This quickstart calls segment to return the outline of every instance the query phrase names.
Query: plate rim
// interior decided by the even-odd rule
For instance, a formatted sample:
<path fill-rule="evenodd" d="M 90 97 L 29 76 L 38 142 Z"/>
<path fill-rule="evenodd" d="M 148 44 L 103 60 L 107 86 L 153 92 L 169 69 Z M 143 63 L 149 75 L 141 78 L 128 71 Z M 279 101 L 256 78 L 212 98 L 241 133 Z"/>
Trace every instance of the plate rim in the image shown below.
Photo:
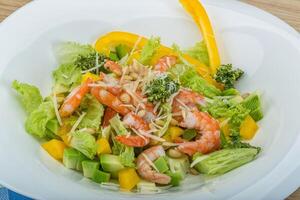
<path fill-rule="evenodd" d="M 234 3 L 226 1 L 221 2 L 216 0 L 207 1 L 208 0 L 203 0 L 204 5 L 214 5 L 218 6 L 223 3 L 223 5 L 232 3 L 247 9 L 248 12 L 257 12 L 265 19 L 259 19 L 271 24 L 275 27 L 281 30 L 286 32 L 295 39 L 295 41 L 299 43 L 298 48 L 300 51 L 300 36 L 299 32 L 292 27 L 281 19 L 263 10 L 249 4 L 235 0 Z M 32 1 L 19 8 L 0 23 L 0 35 L 4 28 L 11 23 L 15 23 L 19 16 L 22 16 L 22 12 L 26 11 L 27 9 L 31 9 L 32 5 L 38 4 L 40 1 Z M 286 196 L 292 192 L 297 185 L 299 186 L 299 181 L 294 181 L 290 179 L 289 182 L 290 187 L 280 187 L 281 182 L 275 185 L 266 195 L 270 194 L 272 190 L 273 191 L 280 188 L 282 192 L 280 193 L 282 198 L 286 197 Z M 6 187 L 11 190 L 29 197 L 35 198 L 39 196 L 38 195 L 24 191 L 23 190 L 12 186 L 0 180 L 0 184 Z M 291 148 L 287 155 L 284 158 L 288 157 L 287 156 L 298 152 L 295 152 L 300 145 L 300 136 L 298 136 L 297 141 L 292 145 L 297 148 Z M 289 177 L 297 178 L 297 176 L 293 176 L 294 173 L 299 174 L 300 168 L 299 169 L 299 162 L 297 166 L 294 170 L 288 171 L 291 173 L 285 174 L 287 179 Z M 241 191 L 235 195 L 230 198 L 234 199 L 238 198 L 241 193 L 246 192 L 247 189 Z M 287 161 L 283 160 L 282 162 L 278 163 L 278 167 L 282 166 Z M 273 169 L 268 175 L 273 175 L 274 171 Z M 261 178 L 257 183 L 262 182 Z M 0 67 L 0 71 L 2 75 L 2 72 Z M 252 187 L 256 188 L 254 184 Z M 261 196 L 263 198 L 267 196 Z M 69 1 L 71 0 L 64 0 Z"/>

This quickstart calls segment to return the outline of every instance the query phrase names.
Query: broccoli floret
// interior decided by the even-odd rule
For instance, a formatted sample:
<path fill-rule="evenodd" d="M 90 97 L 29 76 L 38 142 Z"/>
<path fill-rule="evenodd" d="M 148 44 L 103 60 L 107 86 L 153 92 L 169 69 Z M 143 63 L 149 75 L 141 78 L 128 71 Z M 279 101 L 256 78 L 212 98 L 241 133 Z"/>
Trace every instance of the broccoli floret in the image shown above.
<path fill-rule="evenodd" d="M 172 80 L 169 76 L 165 75 L 160 75 L 159 77 L 151 81 L 149 85 L 146 86 L 146 94 L 150 102 L 163 102 L 167 100 L 172 94 L 178 91 L 179 87 L 179 83 L 176 82 Z"/>
<path fill-rule="evenodd" d="M 225 89 L 234 88 L 234 86 L 235 82 L 245 73 L 240 69 L 233 69 L 232 64 L 228 64 L 226 65 L 221 65 L 217 71 L 217 72 L 214 77 L 215 80 L 219 83 L 224 84 L 225 88 Z"/>
<path fill-rule="evenodd" d="M 96 66 L 97 63 L 100 67 L 99 69 L 98 67 L 98 72 L 101 71 L 107 73 L 108 73 L 108 71 L 104 66 L 105 61 L 107 58 L 106 56 L 102 54 L 98 54 L 97 52 L 94 52 L 87 55 L 79 55 L 76 59 L 74 63 L 76 67 L 81 68 L 82 71 L 87 70 L 92 68 Z M 94 70 L 90 72 L 97 73 L 97 70 Z"/>

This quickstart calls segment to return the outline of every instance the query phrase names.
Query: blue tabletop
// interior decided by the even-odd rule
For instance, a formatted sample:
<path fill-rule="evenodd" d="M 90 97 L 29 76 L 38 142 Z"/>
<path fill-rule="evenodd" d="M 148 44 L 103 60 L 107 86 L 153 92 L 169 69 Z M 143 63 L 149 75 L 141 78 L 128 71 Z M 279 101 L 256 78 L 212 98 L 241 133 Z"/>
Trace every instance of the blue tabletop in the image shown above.
<path fill-rule="evenodd" d="M 7 189 L 0 186 L 0 200 L 31 200 L 31 198 L 28 198 L 22 195 L 16 193 L 12 191 Z"/>

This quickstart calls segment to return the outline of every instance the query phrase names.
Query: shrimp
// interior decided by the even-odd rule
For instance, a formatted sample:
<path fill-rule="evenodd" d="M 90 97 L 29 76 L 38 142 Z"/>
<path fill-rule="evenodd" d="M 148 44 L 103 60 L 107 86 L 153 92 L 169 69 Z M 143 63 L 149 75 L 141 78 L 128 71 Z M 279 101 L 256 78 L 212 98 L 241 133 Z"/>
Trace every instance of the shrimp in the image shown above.
<path fill-rule="evenodd" d="M 98 101 L 103 104 L 111 108 L 122 115 L 125 115 L 131 111 L 126 107 L 123 104 L 118 97 L 117 97 L 103 88 L 101 87 L 93 87 L 91 90 L 92 95 L 95 96 Z"/>
<path fill-rule="evenodd" d="M 146 101 L 147 102 L 143 103 L 143 108 L 145 111 L 145 115 L 143 117 L 144 120 L 149 123 L 156 117 L 156 112 L 154 111 L 154 107 L 153 103 Z M 145 99 L 145 95 L 142 94 L 142 91 L 138 90 L 137 92 L 136 90 L 136 95 L 141 99 Z M 139 102 L 137 102 L 133 101 L 132 103 L 136 106 L 138 106 Z"/>
<path fill-rule="evenodd" d="M 71 92 L 66 98 L 59 110 L 59 113 L 61 117 L 67 117 L 71 115 L 79 106 L 81 102 L 81 101 L 85 95 L 86 94 L 90 91 L 89 85 L 92 81 L 91 79 L 87 79 L 83 84 L 77 87 L 71 91 Z"/>
<path fill-rule="evenodd" d="M 154 70 L 157 71 L 162 72 L 166 72 L 168 69 L 169 68 L 177 63 L 177 57 L 175 56 L 169 55 L 171 56 L 164 56 L 160 58 L 154 67 Z"/>
<path fill-rule="evenodd" d="M 114 73 L 119 76 L 123 75 L 122 74 L 122 70 L 121 66 L 117 63 L 113 61 L 109 60 L 104 64 L 105 69 L 106 68 L 107 68 Z"/>
<path fill-rule="evenodd" d="M 166 184 L 170 183 L 171 179 L 170 176 L 163 174 L 153 170 L 147 158 L 151 161 L 153 161 L 162 156 L 165 156 L 165 152 L 162 146 L 158 145 L 160 146 L 154 146 L 143 151 L 137 158 L 137 170 L 140 176 L 146 180 L 149 181 L 160 184 Z"/>
<path fill-rule="evenodd" d="M 207 113 L 196 110 L 192 111 L 188 111 L 184 119 L 180 124 L 180 126 L 190 129 L 196 129 L 202 134 L 200 138 L 195 141 L 189 142 L 184 142 L 179 144 L 178 149 L 178 150 L 191 156 L 192 155 L 197 152 L 200 152 L 204 154 L 207 153 L 211 152 L 218 149 L 220 146 L 220 130 L 219 123 Z"/>
<path fill-rule="evenodd" d="M 183 106 L 185 106 L 190 109 L 196 109 L 197 107 L 197 105 L 205 105 L 205 100 L 203 96 L 199 94 L 189 90 L 183 89 L 175 96 L 172 106 L 172 113 L 176 113 L 181 112 L 182 105 Z M 177 120 L 178 121 L 182 121 L 182 116 L 177 116 L 173 118 Z"/>
<path fill-rule="evenodd" d="M 150 129 L 148 123 L 145 121 L 139 116 L 131 112 L 124 116 L 123 120 L 124 124 L 128 126 L 137 130 L 146 132 L 147 131 Z M 148 137 L 144 136 L 143 137 L 139 136 L 134 136 L 132 135 L 128 136 L 124 135 L 120 135 L 115 137 L 116 140 L 128 146 L 138 147 L 142 147 L 147 145 L 148 143 L 149 145 L 150 140 Z"/>
<path fill-rule="evenodd" d="M 100 74 L 100 80 L 101 80 L 106 84 L 108 85 L 105 87 L 107 91 L 108 91 L 114 95 L 117 96 L 121 94 L 123 90 L 122 89 L 120 85 L 119 84 L 119 80 L 118 80 L 113 77 L 106 74 L 102 72 Z"/>
<path fill-rule="evenodd" d="M 104 128 L 108 126 L 109 124 L 110 119 L 112 119 L 117 113 L 116 111 L 109 107 L 106 107 L 104 114 L 103 119 L 102 127 Z"/>

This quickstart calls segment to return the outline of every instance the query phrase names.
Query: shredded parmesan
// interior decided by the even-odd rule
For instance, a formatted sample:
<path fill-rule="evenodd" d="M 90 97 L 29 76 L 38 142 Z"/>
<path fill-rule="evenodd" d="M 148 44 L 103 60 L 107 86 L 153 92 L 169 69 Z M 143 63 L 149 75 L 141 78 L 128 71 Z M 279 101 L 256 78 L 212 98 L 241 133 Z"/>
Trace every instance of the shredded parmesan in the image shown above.
<path fill-rule="evenodd" d="M 99 71 L 98 70 L 101 66 L 100 64 L 99 66 L 98 60 L 99 56 L 97 52 L 96 56 L 95 67 L 82 71 L 81 73 L 84 74 L 91 71 L 96 70 L 97 70 L 97 75 Z"/>
<path fill-rule="evenodd" d="M 142 154 L 145 159 L 147 163 L 148 161 L 148 164 L 152 167 L 158 172 L 159 172 L 159 171 L 154 164 L 147 156 L 146 154 L 142 153 Z"/>
<path fill-rule="evenodd" d="M 139 37 L 135 43 L 132 50 L 131 51 L 128 57 L 129 57 L 133 54 L 136 49 L 142 38 L 142 36 L 139 36 Z"/>
<path fill-rule="evenodd" d="M 161 120 L 167 118 L 168 117 L 167 113 L 166 115 L 163 115 L 155 119 L 155 121 Z"/>
<path fill-rule="evenodd" d="M 146 141 L 146 138 L 140 133 L 135 129 L 133 127 L 132 129 L 134 132 L 135 133 Z"/>
<path fill-rule="evenodd" d="M 174 117 L 178 116 L 182 116 L 182 112 L 175 112 L 177 113 L 172 113 L 173 118 Z"/>
<path fill-rule="evenodd" d="M 126 74 L 128 70 L 128 66 L 127 66 L 123 68 L 123 72 L 119 82 L 120 82 L 121 85 L 123 81 Z"/>
<path fill-rule="evenodd" d="M 53 102 L 55 113 L 56 116 L 60 126 L 62 125 L 62 121 L 60 116 L 59 113 L 58 109 L 57 102 L 56 94 L 54 92 L 52 100 Z"/>
<path fill-rule="evenodd" d="M 172 147 L 180 145 L 178 143 L 164 142 L 161 144 L 164 146 L 168 146 Z"/>
<path fill-rule="evenodd" d="M 189 107 L 180 100 L 178 99 L 175 100 L 182 105 L 185 109 L 189 111 L 191 109 Z"/>
<path fill-rule="evenodd" d="M 86 114 L 84 111 L 79 117 L 75 123 L 72 127 L 70 133 L 73 133 L 76 129 Z"/>
<path fill-rule="evenodd" d="M 140 131 L 140 134 L 144 136 L 152 139 L 157 141 L 162 142 L 166 141 L 166 140 L 155 135 L 153 135 L 149 133 L 144 131 Z"/>
<path fill-rule="evenodd" d="M 153 110 L 153 112 L 155 112 L 156 114 L 158 107 L 159 109 L 159 107 L 161 103 L 162 102 L 158 102 L 155 106 Z"/>
<path fill-rule="evenodd" d="M 151 124 L 155 127 L 159 129 L 161 129 L 163 128 L 151 120 Z"/>

